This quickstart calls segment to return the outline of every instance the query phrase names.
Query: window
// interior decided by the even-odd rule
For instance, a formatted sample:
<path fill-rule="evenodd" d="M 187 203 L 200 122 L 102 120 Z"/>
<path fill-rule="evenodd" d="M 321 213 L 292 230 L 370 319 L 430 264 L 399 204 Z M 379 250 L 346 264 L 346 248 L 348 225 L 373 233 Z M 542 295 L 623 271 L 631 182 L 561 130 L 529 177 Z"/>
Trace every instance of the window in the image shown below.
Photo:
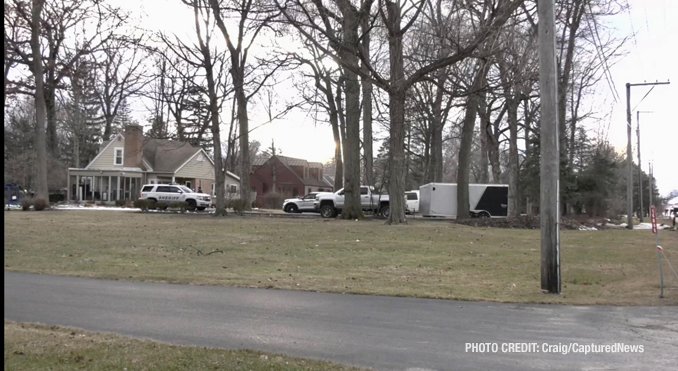
<path fill-rule="evenodd" d="M 178 187 L 168 186 L 158 186 L 156 192 L 161 193 L 179 193 L 179 189 Z"/>
<path fill-rule="evenodd" d="M 124 148 L 114 148 L 114 165 L 123 165 Z"/>
<path fill-rule="evenodd" d="M 360 187 L 360 194 L 363 195 L 367 195 L 368 193 L 368 188 L 366 187 Z"/>
<path fill-rule="evenodd" d="M 228 192 L 233 193 L 237 193 L 237 186 L 235 185 L 230 185 L 230 191 Z"/>
<path fill-rule="evenodd" d="M 410 192 L 406 193 L 407 200 L 417 200 L 417 194 L 414 192 Z"/>
<path fill-rule="evenodd" d="M 187 187 L 179 187 L 183 192 L 188 193 L 193 193 L 192 189 L 191 189 Z"/>
<path fill-rule="evenodd" d="M 151 192 L 154 186 L 150 186 L 151 185 L 147 186 L 144 186 L 141 192 Z"/>
<path fill-rule="evenodd" d="M 186 187 L 191 188 L 192 188 L 192 183 L 190 181 L 186 181 L 185 184 Z"/>

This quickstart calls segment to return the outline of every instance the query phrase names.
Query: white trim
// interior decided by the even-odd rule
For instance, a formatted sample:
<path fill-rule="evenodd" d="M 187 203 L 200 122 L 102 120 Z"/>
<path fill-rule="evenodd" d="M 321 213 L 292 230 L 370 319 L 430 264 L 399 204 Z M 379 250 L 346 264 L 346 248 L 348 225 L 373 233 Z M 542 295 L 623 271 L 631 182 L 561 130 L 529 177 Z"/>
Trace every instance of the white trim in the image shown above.
<path fill-rule="evenodd" d="M 121 133 L 117 133 L 101 151 L 95 157 L 84 169 L 87 170 L 108 148 L 112 144 L 116 141 L 117 141 L 117 137 L 120 136 L 124 139 L 124 137 Z"/>
<path fill-rule="evenodd" d="M 149 172 L 153 172 L 153 170 L 152 168 L 148 163 L 143 157 L 142 155 L 142 164 L 148 169 L 145 171 Z"/>
<path fill-rule="evenodd" d="M 230 175 L 232 177 L 238 181 L 238 182 L 240 181 L 240 177 L 233 173 L 229 171 L 226 171 L 226 174 Z"/>
<path fill-rule="evenodd" d="M 124 147 L 114 147 L 114 151 L 113 158 L 114 162 L 113 163 L 114 166 L 124 166 Z M 118 164 L 117 161 L 117 157 L 118 150 L 120 150 L 122 163 Z"/>

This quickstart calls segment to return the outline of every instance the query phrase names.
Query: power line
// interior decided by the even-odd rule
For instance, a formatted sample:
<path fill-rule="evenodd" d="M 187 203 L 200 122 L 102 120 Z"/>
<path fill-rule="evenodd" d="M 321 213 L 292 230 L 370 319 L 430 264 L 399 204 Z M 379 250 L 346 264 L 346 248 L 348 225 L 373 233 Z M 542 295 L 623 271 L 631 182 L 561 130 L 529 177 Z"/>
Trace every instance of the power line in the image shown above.
<path fill-rule="evenodd" d="M 602 49 L 602 43 L 599 34 L 596 19 L 592 16 L 593 12 L 589 2 L 589 13 L 587 16 L 587 23 L 591 29 L 590 22 L 593 22 L 594 37 L 593 39 L 595 48 L 599 58 L 600 58 L 604 73 L 608 86 L 612 92 L 615 103 L 619 102 L 620 98 L 616 90 L 616 87 L 611 73 Z"/>
<path fill-rule="evenodd" d="M 652 87 L 643 97 L 639 103 L 631 110 L 633 111 L 637 110 L 636 109 L 642 102 L 650 93 L 655 87 L 657 85 L 653 86 Z"/>

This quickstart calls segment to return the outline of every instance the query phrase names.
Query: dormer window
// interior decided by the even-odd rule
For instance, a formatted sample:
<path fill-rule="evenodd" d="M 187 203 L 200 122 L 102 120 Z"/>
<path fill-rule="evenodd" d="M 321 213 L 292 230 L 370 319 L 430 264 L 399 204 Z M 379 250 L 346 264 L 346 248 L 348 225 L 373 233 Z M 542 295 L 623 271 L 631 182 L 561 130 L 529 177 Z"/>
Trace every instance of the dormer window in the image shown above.
<path fill-rule="evenodd" d="M 114 148 L 114 165 L 123 165 L 124 157 L 124 148 Z"/>

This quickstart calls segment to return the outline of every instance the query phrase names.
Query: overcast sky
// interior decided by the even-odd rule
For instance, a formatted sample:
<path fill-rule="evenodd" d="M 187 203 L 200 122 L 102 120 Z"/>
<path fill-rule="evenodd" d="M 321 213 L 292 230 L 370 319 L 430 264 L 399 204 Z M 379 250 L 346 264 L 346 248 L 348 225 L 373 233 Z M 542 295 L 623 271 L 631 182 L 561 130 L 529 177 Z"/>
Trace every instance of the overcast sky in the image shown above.
<path fill-rule="evenodd" d="M 654 161 L 654 171 L 660 193 L 664 195 L 678 188 L 678 127 L 674 109 L 678 104 L 678 71 L 675 67 L 678 63 L 678 28 L 675 21 L 678 17 L 678 1 L 668 0 L 627 0 L 632 10 L 612 17 L 610 25 L 617 30 L 619 37 L 635 32 L 635 36 L 626 45 L 627 56 L 609 69 L 618 99 L 614 102 L 612 90 L 603 79 L 598 89 L 599 95 L 595 100 L 600 115 L 608 115 L 609 119 L 603 125 L 608 130 L 608 138 L 619 151 L 626 152 L 626 107 L 625 84 L 629 82 L 634 83 L 672 80 L 672 85 L 658 86 L 640 103 L 651 87 L 634 87 L 631 91 L 631 108 L 652 113 L 641 113 L 641 151 L 644 171 L 648 171 L 648 161 Z M 333 157 L 333 139 L 331 129 L 328 124 L 315 124 L 311 113 L 297 112 L 284 120 L 279 120 L 252 132 L 250 138 L 261 142 L 263 148 L 269 147 L 272 138 L 284 155 L 303 158 L 312 161 L 326 162 Z M 143 26 L 148 29 L 160 29 L 192 36 L 192 13 L 182 5 L 180 0 L 147 0 L 136 2 L 117 0 L 126 8 L 134 11 L 139 17 L 143 17 Z M 265 121 L 264 116 L 252 111 L 251 128 Z M 637 163 L 635 128 L 637 114 L 633 111 L 633 137 L 634 159 Z M 140 119 L 146 115 L 142 107 L 136 107 L 135 112 Z M 290 99 L 295 92 L 290 92 L 282 97 Z"/>

